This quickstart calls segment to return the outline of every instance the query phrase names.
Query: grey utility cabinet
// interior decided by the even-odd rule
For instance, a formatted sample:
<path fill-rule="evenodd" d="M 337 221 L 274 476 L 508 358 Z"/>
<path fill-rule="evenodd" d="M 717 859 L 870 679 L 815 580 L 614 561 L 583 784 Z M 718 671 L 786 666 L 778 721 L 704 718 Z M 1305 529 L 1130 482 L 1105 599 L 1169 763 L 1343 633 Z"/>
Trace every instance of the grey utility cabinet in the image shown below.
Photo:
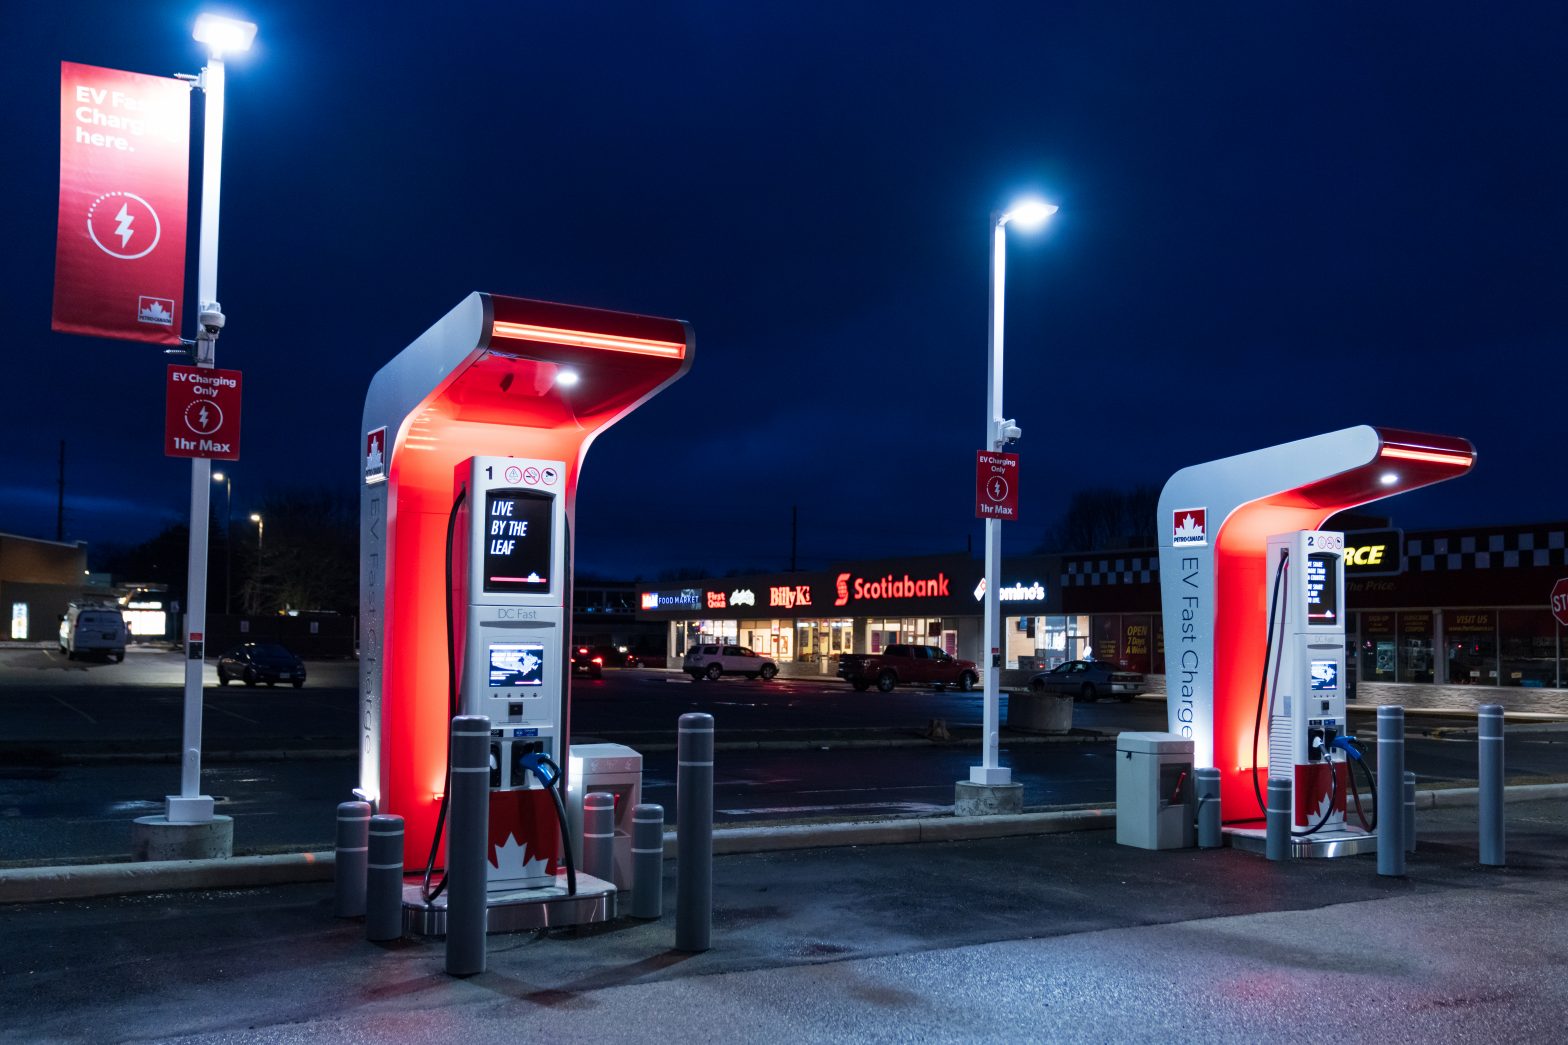
<path fill-rule="evenodd" d="M 1171 733 L 1145 732 L 1124 732 L 1118 737 L 1116 759 L 1116 785 L 1117 807 L 1116 837 L 1118 844 L 1150 849 L 1185 848 L 1195 846 L 1195 782 L 1193 770 L 1194 742 Z"/>

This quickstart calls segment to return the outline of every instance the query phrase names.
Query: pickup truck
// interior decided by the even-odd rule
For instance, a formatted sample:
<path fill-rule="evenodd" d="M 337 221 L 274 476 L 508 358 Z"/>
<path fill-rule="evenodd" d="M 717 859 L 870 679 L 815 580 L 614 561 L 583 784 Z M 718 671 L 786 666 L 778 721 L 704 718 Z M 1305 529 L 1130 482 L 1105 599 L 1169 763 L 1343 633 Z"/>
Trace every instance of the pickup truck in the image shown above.
<path fill-rule="evenodd" d="M 951 685 L 967 692 L 976 685 L 979 677 L 974 661 L 957 659 L 935 646 L 924 645 L 892 644 L 880 654 L 844 654 L 839 661 L 838 676 L 848 681 L 857 692 L 864 692 L 874 684 L 879 692 L 887 693 L 900 684 L 929 685 L 940 687 Z"/>

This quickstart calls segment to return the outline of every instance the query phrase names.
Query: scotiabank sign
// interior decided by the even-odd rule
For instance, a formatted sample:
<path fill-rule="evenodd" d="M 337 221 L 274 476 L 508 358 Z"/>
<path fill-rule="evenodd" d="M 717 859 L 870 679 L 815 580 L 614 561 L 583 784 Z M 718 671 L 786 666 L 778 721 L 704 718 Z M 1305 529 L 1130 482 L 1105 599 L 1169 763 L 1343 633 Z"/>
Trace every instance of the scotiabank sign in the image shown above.
<path fill-rule="evenodd" d="M 56 266 L 52 328 L 60 332 L 174 345 L 180 343 L 179 327 L 184 285 L 190 109 L 190 85 L 179 80 L 62 62 L 60 103 L 61 147 Z"/>
<path fill-rule="evenodd" d="M 835 580 L 836 595 L 834 607 L 841 607 L 857 601 L 880 601 L 925 598 L 944 598 L 950 595 L 950 580 L 944 572 L 939 572 L 935 576 L 911 577 L 907 572 L 900 577 L 890 574 L 870 580 L 847 573 L 840 573 Z"/>

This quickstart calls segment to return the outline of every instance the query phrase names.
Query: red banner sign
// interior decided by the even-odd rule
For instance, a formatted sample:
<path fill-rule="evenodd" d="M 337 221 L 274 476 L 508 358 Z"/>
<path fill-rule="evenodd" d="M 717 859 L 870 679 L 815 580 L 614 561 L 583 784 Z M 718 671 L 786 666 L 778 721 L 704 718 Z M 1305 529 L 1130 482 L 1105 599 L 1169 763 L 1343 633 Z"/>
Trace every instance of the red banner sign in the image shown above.
<path fill-rule="evenodd" d="M 240 456 L 241 371 L 171 364 L 167 372 L 165 456 L 235 460 Z"/>
<path fill-rule="evenodd" d="M 55 290 L 51 328 L 61 332 L 165 344 L 178 344 L 185 263 L 191 88 L 180 80 L 63 62 L 61 69 L 61 159 Z"/>
<path fill-rule="evenodd" d="M 1013 521 L 1018 520 L 1018 454 L 982 450 L 977 453 L 976 487 L 976 517 L 983 519 L 999 519 Z"/>

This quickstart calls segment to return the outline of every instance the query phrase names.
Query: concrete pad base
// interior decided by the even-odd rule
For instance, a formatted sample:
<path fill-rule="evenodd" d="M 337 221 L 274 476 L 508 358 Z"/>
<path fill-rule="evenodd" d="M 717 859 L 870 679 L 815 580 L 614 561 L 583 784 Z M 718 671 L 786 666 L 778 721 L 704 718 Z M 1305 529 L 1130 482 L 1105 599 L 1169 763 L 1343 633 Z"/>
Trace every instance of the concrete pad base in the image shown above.
<path fill-rule="evenodd" d="M 171 823 L 165 815 L 138 817 L 132 825 L 132 858 L 137 861 L 153 861 L 223 859 L 233 857 L 233 819 L 220 814 L 202 823 Z"/>
<path fill-rule="evenodd" d="M 958 781 L 955 786 L 955 806 L 954 811 L 956 816 L 987 816 L 1022 813 L 1023 808 L 1023 785 L 1018 783 L 998 784 L 981 784 L 970 781 Z"/>

